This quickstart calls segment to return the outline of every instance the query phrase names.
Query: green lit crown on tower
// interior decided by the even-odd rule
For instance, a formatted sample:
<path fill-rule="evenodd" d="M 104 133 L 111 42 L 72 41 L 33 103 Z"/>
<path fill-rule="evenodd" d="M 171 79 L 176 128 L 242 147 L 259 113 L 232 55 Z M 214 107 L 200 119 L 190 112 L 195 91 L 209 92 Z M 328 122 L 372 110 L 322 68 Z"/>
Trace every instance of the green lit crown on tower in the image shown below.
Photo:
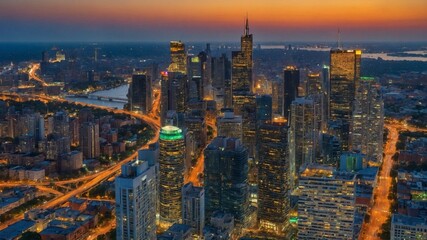
<path fill-rule="evenodd" d="M 184 137 L 181 129 L 177 127 L 173 126 L 165 126 L 161 128 L 160 133 L 160 139 L 163 140 L 171 141 L 176 140 L 180 140 Z"/>

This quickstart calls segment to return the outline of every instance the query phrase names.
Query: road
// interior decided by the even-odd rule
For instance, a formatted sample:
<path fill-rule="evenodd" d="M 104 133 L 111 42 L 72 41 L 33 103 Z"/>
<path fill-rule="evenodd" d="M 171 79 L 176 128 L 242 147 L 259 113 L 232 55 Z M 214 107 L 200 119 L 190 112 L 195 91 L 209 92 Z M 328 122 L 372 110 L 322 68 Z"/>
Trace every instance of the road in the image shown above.
<path fill-rule="evenodd" d="M 36 71 L 40 68 L 40 64 L 38 63 L 33 63 L 30 65 L 30 69 L 28 73 L 29 75 L 29 79 L 32 79 L 41 83 L 43 87 L 44 86 L 47 86 L 47 83 L 39 77 L 36 75 Z"/>
<path fill-rule="evenodd" d="M 427 132 L 427 129 L 423 129 L 410 126 L 401 121 L 391 120 L 386 123 L 385 126 L 388 130 L 388 137 L 384 149 L 385 156 L 382 165 L 382 169 L 378 176 L 378 180 L 377 185 L 374 190 L 374 198 L 375 200 L 373 206 L 368 210 L 370 215 L 370 220 L 368 223 L 364 222 L 359 237 L 360 240 L 365 239 L 381 239 L 377 236 L 381 231 L 381 227 L 387 220 L 390 216 L 390 212 L 391 200 L 388 199 L 392 178 L 390 177 L 390 173 L 393 166 L 393 155 L 397 152 L 396 145 L 399 137 L 399 133 L 405 131 L 420 131 Z"/>
<path fill-rule="evenodd" d="M 197 160 L 196 164 L 191 170 L 187 177 L 185 179 L 185 184 L 189 182 L 192 182 L 194 186 L 203 186 L 203 183 L 201 178 L 199 177 L 202 172 L 203 174 L 204 168 L 204 152 L 203 150 Z M 208 126 L 210 126 L 213 130 L 213 136 L 214 138 L 217 134 L 217 129 L 215 124 L 215 120 L 211 120 L 206 122 Z M 207 146 L 209 143 L 208 141 Z"/>
<path fill-rule="evenodd" d="M 72 180 L 66 180 L 61 183 L 70 183 L 85 181 L 85 183 L 73 190 L 56 197 L 50 201 L 38 206 L 38 208 L 46 209 L 58 206 L 64 203 L 69 199 L 82 193 L 98 185 L 120 171 L 122 165 L 136 158 L 138 154 L 136 150 L 133 154 L 114 165 L 90 176 L 85 176 Z M 117 114 L 125 114 L 130 115 L 144 122 L 150 126 L 155 133 L 154 137 L 140 149 L 148 148 L 148 145 L 157 141 L 159 136 L 160 126 L 159 117 L 154 114 L 150 116 L 124 110 L 116 109 L 79 102 L 74 102 L 63 99 L 52 98 L 52 97 L 41 95 L 19 95 L 12 93 L 0 93 L 0 99 L 10 99 L 15 100 L 19 99 L 23 101 L 28 100 L 33 100 L 56 101 L 73 103 L 94 108 L 104 109 Z M 2 223 L 0 226 L 0 230 L 17 221 L 23 219 L 23 215 L 13 218 L 13 222 Z M 154 102 L 153 103 L 153 113 L 157 113 L 160 99 L 160 94 L 157 94 Z M 46 185 L 46 183 L 33 184 L 36 185 Z"/>

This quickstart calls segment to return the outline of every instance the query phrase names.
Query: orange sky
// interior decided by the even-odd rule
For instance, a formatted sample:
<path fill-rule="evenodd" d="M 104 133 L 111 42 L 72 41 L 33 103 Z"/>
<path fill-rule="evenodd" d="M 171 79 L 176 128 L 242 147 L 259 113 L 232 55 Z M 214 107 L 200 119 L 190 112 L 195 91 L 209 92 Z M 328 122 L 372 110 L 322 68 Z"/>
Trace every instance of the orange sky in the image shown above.
<path fill-rule="evenodd" d="M 241 31 L 244 16 L 248 13 L 254 35 L 258 31 L 278 40 L 288 32 L 304 38 L 307 31 L 326 31 L 329 36 L 319 36 L 326 39 L 339 27 L 344 33 L 358 30 L 358 34 L 374 34 L 376 39 L 379 32 L 386 38 L 397 35 L 397 31 L 410 36 L 405 36 L 410 40 L 427 40 L 427 0 L 421 0 L 310 0 L 217 0 L 213 1 L 193 0 L 178 0 L 172 1 L 162 0 L 24 0 L 0 0 L 0 20 L 4 23 L 17 26 L 16 32 L 27 25 L 33 28 L 39 27 L 43 33 L 57 31 L 65 35 L 73 33 L 84 38 L 84 33 L 90 29 L 97 29 L 104 34 L 108 35 L 108 31 L 125 33 L 124 28 L 134 31 L 144 31 L 154 39 L 164 36 L 169 32 L 171 36 L 181 35 L 192 38 L 212 35 L 212 30 L 219 31 L 224 30 L 224 38 L 228 40 L 230 32 Z M 218 41 L 221 35 L 217 31 Z M 129 33 L 133 37 L 137 36 L 133 33 Z M 264 36 L 258 36 L 262 41 Z"/>

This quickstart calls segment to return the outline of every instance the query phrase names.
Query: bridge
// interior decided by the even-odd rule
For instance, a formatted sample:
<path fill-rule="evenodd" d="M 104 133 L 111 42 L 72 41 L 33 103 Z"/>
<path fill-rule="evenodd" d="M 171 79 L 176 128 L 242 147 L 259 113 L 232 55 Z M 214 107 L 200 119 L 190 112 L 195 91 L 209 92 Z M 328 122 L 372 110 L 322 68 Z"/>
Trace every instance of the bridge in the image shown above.
<path fill-rule="evenodd" d="M 102 101 L 119 102 L 124 103 L 128 103 L 128 99 L 126 98 L 122 98 L 110 96 L 92 95 L 88 95 L 79 94 L 75 95 L 68 95 L 68 97 L 73 98 L 85 98 L 98 100 Z"/>

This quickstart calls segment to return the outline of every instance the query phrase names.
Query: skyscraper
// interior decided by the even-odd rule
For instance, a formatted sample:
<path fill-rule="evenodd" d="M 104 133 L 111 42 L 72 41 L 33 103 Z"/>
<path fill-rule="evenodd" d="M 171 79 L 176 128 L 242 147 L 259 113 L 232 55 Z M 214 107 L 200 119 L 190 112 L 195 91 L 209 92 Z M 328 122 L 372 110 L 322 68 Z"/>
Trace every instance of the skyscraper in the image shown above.
<path fill-rule="evenodd" d="M 298 97 L 298 88 L 300 80 L 300 73 L 298 69 L 294 66 L 287 66 L 284 70 L 283 96 L 282 101 L 283 99 L 283 113 L 282 113 L 285 118 L 289 118 L 290 107 L 291 103 Z"/>
<path fill-rule="evenodd" d="M 204 187 L 196 187 L 190 182 L 183 186 L 182 191 L 182 223 L 190 226 L 194 228 L 198 236 L 203 237 L 203 231 L 205 220 L 205 202 Z"/>
<path fill-rule="evenodd" d="M 272 119 L 272 97 L 269 95 L 262 95 L 256 97 L 256 120 L 259 121 L 265 122 L 266 121 L 271 121 Z"/>
<path fill-rule="evenodd" d="M 292 102 L 291 106 L 289 124 L 290 124 L 289 135 L 289 148 L 291 175 L 290 174 L 292 190 L 297 186 L 298 173 L 302 165 L 314 162 L 316 150 L 315 149 L 316 145 L 317 133 L 315 126 L 314 102 L 311 100 L 303 98 L 297 98 Z"/>
<path fill-rule="evenodd" d="M 361 50 L 353 50 L 333 49 L 330 53 L 330 93 L 329 97 L 330 107 L 330 120 L 336 121 L 337 120 L 341 120 L 348 124 L 343 124 L 343 126 L 349 126 L 352 116 L 352 108 L 355 97 L 355 93 L 358 88 L 360 75 L 361 54 L 362 54 Z M 348 150 L 349 142 L 349 134 L 350 129 L 342 128 L 342 137 L 341 142 L 343 150 Z"/>
<path fill-rule="evenodd" d="M 181 217 L 182 186 L 184 185 L 184 170 L 185 148 L 185 142 L 182 130 L 177 127 L 171 126 L 163 126 L 160 131 L 160 138 L 159 142 L 160 146 L 159 167 L 160 173 L 160 183 L 159 187 L 160 197 L 160 222 L 166 226 L 169 226 L 180 221 Z"/>
<path fill-rule="evenodd" d="M 137 160 L 125 164 L 122 166 L 121 175 L 115 179 L 115 193 L 116 209 L 117 239 L 130 240 L 135 240 L 156 239 L 156 207 L 157 203 L 156 178 L 155 168 L 152 166 L 150 167 L 147 161 L 141 161 Z"/>
<path fill-rule="evenodd" d="M 171 41 L 170 44 L 170 51 L 171 63 L 168 70 L 170 72 L 179 72 L 185 75 L 187 72 L 187 55 L 185 47 L 185 44 L 180 41 Z"/>
<path fill-rule="evenodd" d="M 84 158 L 88 159 L 95 158 L 99 157 L 100 153 L 99 132 L 99 127 L 98 123 L 89 122 L 85 122 L 81 125 L 80 130 L 80 146 L 81 150 L 83 153 Z"/>
<path fill-rule="evenodd" d="M 233 110 L 231 109 L 225 109 L 223 112 L 223 116 L 221 116 L 217 117 L 216 123 L 217 129 L 217 136 L 221 136 L 237 138 L 242 139 L 242 117 L 238 115 L 234 115 Z"/>
<path fill-rule="evenodd" d="M 206 215 L 209 219 L 216 210 L 224 210 L 234 215 L 236 223 L 242 226 L 245 224 L 249 206 L 248 185 L 248 155 L 246 147 L 244 147 L 239 139 L 220 136 L 214 139 L 204 150 L 205 160 L 205 166 L 204 170 L 205 176 L 205 191 Z"/>
<path fill-rule="evenodd" d="M 152 85 L 151 78 L 143 72 L 135 72 L 132 77 L 132 81 L 129 88 L 128 97 L 128 109 L 131 111 L 137 111 L 145 114 L 151 111 L 152 105 Z"/>
<path fill-rule="evenodd" d="M 320 165 L 309 165 L 302 173 L 299 182 L 299 188 L 300 194 L 298 202 L 298 239 L 354 239 L 355 194 L 355 174 L 349 173 L 335 172 L 333 167 L 328 167 Z"/>
<path fill-rule="evenodd" d="M 258 223 L 260 228 L 279 234 L 281 234 L 288 223 L 290 206 L 289 205 L 289 173 L 289 161 L 287 139 L 287 128 L 284 122 L 280 123 L 264 123 L 259 126 L 257 132 L 257 150 L 259 158 L 258 183 Z"/>
<path fill-rule="evenodd" d="M 375 79 L 371 78 L 362 77 L 356 93 L 356 98 L 354 102 L 353 115 L 351 126 L 351 135 L 350 137 L 352 150 L 357 150 L 366 155 L 366 160 L 377 162 L 382 162 L 383 147 L 384 117 L 384 103 L 380 91 L 380 85 L 376 83 Z"/>
<path fill-rule="evenodd" d="M 235 95 L 240 95 L 252 92 L 253 84 L 252 76 L 253 62 L 253 38 L 252 34 L 249 34 L 249 29 L 248 18 L 246 18 L 245 27 L 244 33 L 241 38 L 241 51 L 232 51 L 232 82 L 231 86 L 233 99 L 233 103 Z"/>

